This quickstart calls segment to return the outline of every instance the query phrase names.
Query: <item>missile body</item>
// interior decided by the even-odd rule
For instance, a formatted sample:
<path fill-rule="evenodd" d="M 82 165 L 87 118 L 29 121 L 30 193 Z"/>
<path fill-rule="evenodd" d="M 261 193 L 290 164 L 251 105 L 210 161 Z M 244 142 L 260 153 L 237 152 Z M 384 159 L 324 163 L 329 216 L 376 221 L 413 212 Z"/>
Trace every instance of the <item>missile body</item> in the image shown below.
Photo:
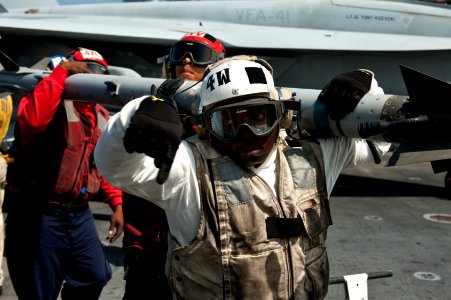
<path fill-rule="evenodd" d="M 320 90 L 289 88 L 295 95 L 295 101 L 301 101 L 301 123 L 303 128 L 308 131 L 317 133 L 322 136 L 367 137 L 371 135 L 373 139 L 386 140 L 377 129 L 374 124 L 381 120 L 389 122 L 403 120 L 411 117 L 409 112 L 401 109 L 408 100 L 408 96 L 384 95 L 367 95 L 361 99 L 354 111 L 338 121 L 331 120 L 326 113 L 324 103 L 317 101 Z M 123 76 L 75 74 L 67 78 L 65 85 L 66 96 L 71 99 L 90 100 L 106 105 L 121 107 L 131 100 L 144 95 L 150 95 L 152 85 L 159 86 L 165 79 L 145 78 L 132 78 Z M 182 111 L 187 112 L 192 111 L 191 107 L 194 101 L 199 98 L 200 85 L 192 81 L 186 81 L 179 89 L 175 98 L 177 104 Z M 366 128 L 364 124 L 373 124 L 373 127 Z"/>
<path fill-rule="evenodd" d="M 446 105 L 439 105 L 437 99 L 431 101 L 434 105 L 428 106 L 424 94 L 419 100 L 411 96 L 389 95 L 365 95 L 359 102 L 353 111 L 344 116 L 341 120 L 331 120 L 326 112 L 324 103 L 317 100 L 320 90 L 288 88 L 295 93 L 294 99 L 301 102 L 299 116 L 302 128 L 319 136 L 339 136 L 368 138 L 393 142 L 407 142 L 411 140 L 440 141 L 448 143 L 451 139 L 443 127 L 449 128 L 451 124 L 451 109 Z M 144 95 L 150 95 L 153 84 L 157 87 L 165 80 L 161 78 L 150 78 L 130 76 L 87 74 L 76 74 L 67 78 L 65 84 L 65 98 L 71 99 L 95 101 L 117 111 L 131 100 Z M 18 71 L 0 71 L 0 93 L 7 94 L 23 94 L 31 92 L 39 81 L 50 74 L 48 71 L 35 70 L 21 67 Z M 191 81 L 185 81 L 178 91 L 175 98 L 180 110 L 191 113 L 194 100 L 199 99 L 200 83 Z M 440 97 L 440 93 L 434 92 L 434 98 Z M 410 132 L 413 127 L 416 133 Z"/>
<path fill-rule="evenodd" d="M 344 136 L 394 142 L 399 142 L 400 146 L 390 160 L 389 165 L 404 164 L 430 161 L 436 171 L 451 170 L 451 135 L 448 130 L 451 126 L 451 84 L 406 67 L 400 66 L 404 81 L 408 92 L 408 96 L 394 95 L 365 95 L 357 104 L 353 111 L 349 112 L 340 120 L 333 120 L 327 115 L 324 102 L 317 100 L 320 90 L 289 88 L 294 94 L 294 100 L 300 102 L 300 109 L 294 114 L 296 121 L 292 123 L 297 131 L 300 127 L 312 137 Z M 165 80 L 160 78 L 144 78 L 132 70 L 112 66 L 110 75 L 84 74 L 76 74 L 67 78 L 65 84 L 64 97 L 68 99 L 95 101 L 105 106 L 114 113 L 131 100 L 151 93 L 153 86 L 157 87 Z M 3 68 L 0 72 L 0 96 L 12 95 L 22 96 L 33 91 L 39 81 L 50 75 L 49 71 L 32 69 L 19 66 L 0 50 L 0 63 Z M 186 81 L 179 89 L 175 97 L 180 113 L 192 112 L 193 103 L 199 99 L 200 86 L 198 82 Z"/>
<path fill-rule="evenodd" d="M 335 121 L 329 118 L 325 109 L 325 104 L 317 100 L 320 90 L 298 89 L 293 89 L 296 93 L 295 99 L 301 101 L 300 122 L 303 129 L 315 133 L 320 136 L 335 136 L 358 137 L 368 138 L 370 135 L 372 139 L 381 140 L 387 140 L 389 137 L 382 136 L 382 128 L 378 130 L 377 126 L 381 121 L 385 121 L 387 125 L 394 121 L 406 120 L 418 114 L 416 112 L 403 110 L 403 108 L 408 101 L 408 96 L 390 95 L 381 94 L 377 95 L 365 95 L 356 106 L 353 112 L 348 113 L 343 119 Z"/>

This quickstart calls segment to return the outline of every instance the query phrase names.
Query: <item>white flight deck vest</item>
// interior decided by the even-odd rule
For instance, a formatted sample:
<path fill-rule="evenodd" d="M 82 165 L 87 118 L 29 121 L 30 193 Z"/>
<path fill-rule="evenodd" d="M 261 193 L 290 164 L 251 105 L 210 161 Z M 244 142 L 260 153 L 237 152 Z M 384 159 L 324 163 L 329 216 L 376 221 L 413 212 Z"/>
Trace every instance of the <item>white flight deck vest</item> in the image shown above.
<path fill-rule="evenodd" d="M 178 299 L 194 300 L 227 299 L 323 299 L 327 293 L 329 272 L 329 267 L 325 245 L 327 229 L 331 222 L 322 156 L 318 144 L 303 143 L 301 147 L 291 148 L 281 136 L 277 143 L 277 156 L 276 160 L 278 175 L 276 186 L 277 198 L 265 182 L 251 171 L 240 167 L 231 159 L 216 152 L 208 142 L 194 138 L 188 140 L 196 158 L 198 181 L 200 186 L 202 208 L 199 227 L 196 238 L 188 245 L 181 248 L 173 238 L 170 242 L 169 271 L 170 282 Z"/>

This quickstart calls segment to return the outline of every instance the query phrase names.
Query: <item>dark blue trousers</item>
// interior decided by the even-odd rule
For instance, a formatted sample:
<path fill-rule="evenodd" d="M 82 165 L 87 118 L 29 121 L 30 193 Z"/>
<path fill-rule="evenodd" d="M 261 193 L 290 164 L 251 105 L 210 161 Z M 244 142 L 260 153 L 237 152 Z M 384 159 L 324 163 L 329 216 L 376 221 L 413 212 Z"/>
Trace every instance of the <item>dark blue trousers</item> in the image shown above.
<path fill-rule="evenodd" d="M 104 251 L 97 232 L 92 214 L 88 207 L 79 211 L 69 212 L 62 209 L 46 209 L 38 218 L 33 216 L 35 224 L 28 224 L 35 227 L 24 226 L 27 221 L 17 223 L 17 216 L 7 222 L 7 252 L 8 267 L 15 290 L 21 300 L 48 300 L 57 299 L 60 291 L 62 299 L 94 300 L 99 298 L 103 288 L 111 277 L 111 269 L 106 259 Z M 28 248 L 22 241 L 17 238 L 16 234 L 21 234 L 22 240 L 29 240 Z"/>

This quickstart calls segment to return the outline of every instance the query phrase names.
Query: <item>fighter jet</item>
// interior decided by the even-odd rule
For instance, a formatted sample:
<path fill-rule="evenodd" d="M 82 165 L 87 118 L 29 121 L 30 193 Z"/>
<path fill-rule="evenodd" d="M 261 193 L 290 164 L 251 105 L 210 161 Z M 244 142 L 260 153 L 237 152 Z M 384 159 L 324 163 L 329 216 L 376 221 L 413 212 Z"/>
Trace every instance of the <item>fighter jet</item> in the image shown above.
<path fill-rule="evenodd" d="M 406 65 L 445 80 L 451 80 L 451 56 L 451 6 L 428 1 L 412 0 L 385 1 L 379 0 L 273 0 L 199 1 L 165 1 L 60 5 L 56 0 L 37 0 L 33 1 L 5 0 L 0 2 L 1 6 L 0 21 L 1 49 L 10 54 L 20 65 L 31 66 L 40 58 L 80 46 L 95 49 L 105 55 L 110 63 L 129 67 L 148 77 L 160 77 L 161 65 L 156 64 L 157 58 L 167 54 L 171 44 L 188 32 L 205 31 L 220 39 L 227 48 L 227 54 L 255 54 L 268 60 L 275 70 L 275 80 L 281 85 L 316 89 L 320 89 L 337 74 L 360 68 L 371 69 L 376 75 L 380 84 L 388 93 L 407 94 L 398 66 Z"/>
<path fill-rule="evenodd" d="M 275 70 L 275 80 L 280 86 L 294 87 L 303 103 L 304 127 L 313 131 L 317 130 L 316 98 L 321 88 L 335 75 L 360 68 L 367 68 L 374 72 L 380 84 L 389 95 L 377 100 L 366 99 L 369 114 L 363 116 L 356 113 L 343 120 L 339 134 L 358 136 L 382 135 L 387 129 L 398 131 L 409 122 L 426 122 L 432 118 L 437 126 L 417 126 L 421 131 L 402 142 L 410 148 L 393 160 L 392 164 L 412 163 L 425 158 L 425 149 L 430 154 L 426 161 L 447 161 L 450 157 L 450 141 L 439 140 L 447 136 L 444 128 L 448 128 L 448 107 L 444 102 L 449 95 L 449 70 L 451 66 L 451 10 L 448 5 L 421 1 L 344 0 L 266 1 L 166 1 L 61 5 L 53 0 L 25 1 L 9 0 L 0 2 L 3 8 L 0 18 L 0 46 L 22 66 L 30 66 L 43 57 L 65 52 L 80 45 L 99 50 L 111 64 L 130 67 L 145 77 L 122 80 L 113 77 L 94 79 L 85 80 L 81 77 L 73 77 L 67 82 L 66 91 L 90 84 L 89 93 L 97 92 L 100 100 L 125 101 L 138 95 L 139 87 L 144 87 L 142 93 L 147 93 L 151 83 L 160 82 L 161 66 L 156 63 L 156 59 L 168 53 L 170 45 L 187 32 L 205 31 L 221 39 L 227 49 L 227 54 L 255 54 L 268 60 Z M 13 78 L 13 82 L 2 82 L 4 88 L 15 89 L 19 80 L 39 80 L 45 73 L 40 75 L 18 68 L 13 72 L 9 65 L 2 80 Z M 416 150 L 411 142 L 422 136 L 426 137 Z M 394 114 L 381 117 L 388 104 Z M 433 80 L 419 72 L 411 72 L 411 68 L 432 75 Z M 437 168 L 446 170 L 450 167 L 439 163 Z M 337 124 L 329 124 L 329 130 L 333 132 Z M 399 65 L 409 66 L 400 73 Z M 394 98 L 389 94 L 410 96 Z M 415 157 L 404 153 L 422 153 Z M 411 89 L 422 86 L 420 92 Z M 134 91 L 129 96 L 125 91 Z M 436 130 L 432 136 L 429 131 Z"/>

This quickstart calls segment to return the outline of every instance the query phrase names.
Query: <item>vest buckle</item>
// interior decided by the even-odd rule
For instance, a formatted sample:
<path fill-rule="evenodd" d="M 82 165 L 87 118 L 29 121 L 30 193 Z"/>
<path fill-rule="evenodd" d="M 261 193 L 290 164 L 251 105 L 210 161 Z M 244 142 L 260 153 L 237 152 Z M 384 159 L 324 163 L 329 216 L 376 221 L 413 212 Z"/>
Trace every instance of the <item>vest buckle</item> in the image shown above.
<path fill-rule="evenodd" d="M 301 218 L 286 218 L 272 217 L 268 217 L 265 221 L 266 225 L 267 237 L 270 238 L 292 238 L 301 236 L 304 230 L 303 222 Z"/>

